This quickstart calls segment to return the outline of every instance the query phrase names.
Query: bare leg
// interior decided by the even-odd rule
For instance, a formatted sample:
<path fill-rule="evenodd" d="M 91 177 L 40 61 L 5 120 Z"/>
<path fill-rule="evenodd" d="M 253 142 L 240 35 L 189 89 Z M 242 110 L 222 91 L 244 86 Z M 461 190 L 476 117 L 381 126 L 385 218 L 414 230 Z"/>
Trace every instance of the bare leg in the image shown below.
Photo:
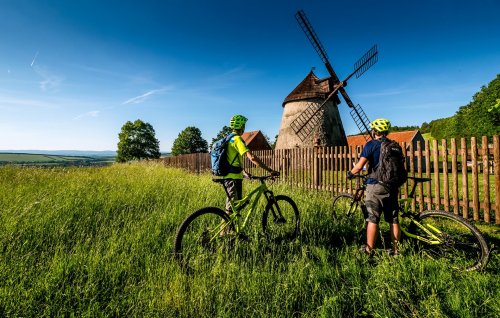
<path fill-rule="evenodd" d="M 392 244 L 392 249 L 395 255 L 396 254 L 397 254 L 398 249 L 398 245 L 400 238 L 400 233 L 401 233 L 399 224 L 390 224 L 390 229 Z"/>
<path fill-rule="evenodd" d="M 369 252 L 374 249 L 378 234 L 378 224 L 370 222 L 368 222 L 367 225 L 367 247 L 369 250 Z"/>

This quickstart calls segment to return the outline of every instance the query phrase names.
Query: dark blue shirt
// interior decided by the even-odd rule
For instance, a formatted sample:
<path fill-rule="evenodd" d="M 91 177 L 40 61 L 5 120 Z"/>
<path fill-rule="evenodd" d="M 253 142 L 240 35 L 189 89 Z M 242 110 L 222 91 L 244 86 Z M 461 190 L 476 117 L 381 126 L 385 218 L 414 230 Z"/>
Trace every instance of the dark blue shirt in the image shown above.
<path fill-rule="evenodd" d="M 359 157 L 363 157 L 368 160 L 369 166 L 368 172 L 369 174 L 376 170 L 378 166 L 379 160 L 380 155 L 381 143 L 385 138 L 384 136 L 381 140 L 372 140 L 366 143 Z M 375 179 L 369 178 L 367 180 L 367 184 L 375 184 L 379 182 Z"/>

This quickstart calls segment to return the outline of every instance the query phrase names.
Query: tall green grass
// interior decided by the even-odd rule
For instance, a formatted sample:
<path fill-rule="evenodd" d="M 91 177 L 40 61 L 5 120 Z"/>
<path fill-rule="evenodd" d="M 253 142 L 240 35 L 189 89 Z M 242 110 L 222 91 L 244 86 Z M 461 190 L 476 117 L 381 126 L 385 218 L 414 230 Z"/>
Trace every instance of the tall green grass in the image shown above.
<path fill-rule="evenodd" d="M 449 270 L 445 264 L 424 258 L 407 248 L 401 257 L 391 258 L 381 250 L 374 259 L 368 260 L 357 253 L 356 236 L 344 221 L 333 222 L 329 216 L 330 198 L 322 193 L 296 190 L 277 184 L 271 186 L 276 193 L 287 194 L 297 202 L 302 216 L 302 236 L 298 239 L 278 246 L 259 235 L 260 215 L 253 216 L 251 241 L 237 243 L 230 254 L 219 255 L 216 264 L 192 275 L 184 273 L 174 261 L 171 254 L 172 245 L 177 227 L 188 214 L 203 206 L 223 206 L 224 193 L 221 187 L 211 182 L 209 175 L 193 175 L 181 170 L 164 168 L 160 165 L 125 164 L 99 168 L 23 168 L 8 166 L 0 169 L 0 316 L 15 317 L 51 317 L 55 316 L 102 317 L 156 316 L 165 317 L 343 317 L 359 316 L 380 317 L 499 317 L 500 311 L 499 256 L 494 254 L 486 272 L 460 273 Z M 498 228 L 491 225 L 491 240 L 498 240 Z M 245 190 L 252 186 L 252 182 L 245 181 Z"/>

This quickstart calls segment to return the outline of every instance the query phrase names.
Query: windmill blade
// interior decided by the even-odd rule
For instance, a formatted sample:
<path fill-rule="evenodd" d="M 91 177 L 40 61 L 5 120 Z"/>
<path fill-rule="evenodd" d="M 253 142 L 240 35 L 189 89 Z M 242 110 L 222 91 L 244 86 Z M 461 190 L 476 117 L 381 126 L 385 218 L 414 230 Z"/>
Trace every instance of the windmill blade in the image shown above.
<path fill-rule="evenodd" d="M 329 65 L 328 57 L 324 48 L 311 25 L 305 14 L 303 10 L 299 10 L 295 16 L 298 23 L 306 35 L 312 45 L 324 63 L 328 63 Z"/>
<path fill-rule="evenodd" d="M 328 71 L 332 79 L 335 84 L 339 83 L 339 79 L 329 61 L 325 50 L 312 26 L 306 16 L 303 10 L 299 10 L 295 16 L 298 23 L 315 50 L 320 57 Z"/>
<path fill-rule="evenodd" d="M 368 52 L 355 63 L 354 68 L 354 73 L 356 74 L 356 78 L 358 78 L 362 75 L 378 61 L 378 50 L 377 45 L 374 45 Z"/>
<path fill-rule="evenodd" d="M 356 125 L 367 141 L 371 138 L 374 138 L 371 134 L 368 126 L 369 122 L 368 118 L 363 110 L 359 104 L 356 105 L 356 106 L 351 109 L 350 113 Z"/>
<path fill-rule="evenodd" d="M 338 90 L 342 88 L 343 83 L 341 82 L 333 89 L 321 104 L 313 103 L 311 102 L 307 103 L 306 109 L 296 118 L 292 122 L 290 125 L 292 129 L 299 137 L 303 141 L 309 136 L 316 126 L 320 121 L 326 109 L 326 103 L 336 94 Z"/>
<path fill-rule="evenodd" d="M 330 87 L 333 86 L 333 89 L 321 105 L 309 103 L 306 108 L 291 124 L 292 129 L 303 142 L 317 126 L 320 122 L 325 110 L 325 106 L 328 101 L 333 96 L 339 92 L 347 104 L 351 109 L 351 115 L 361 132 L 365 131 L 369 133 L 369 120 L 359 104 L 356 107 L 343 87 L 347 85 L 347 81 L 355 74 L 357 79 L 378 61 L 378 50 L 376 44 L 356 62 L 354 66 L 354 71 L 341 82 L 332 67 L 329 61 L 325 50 L 311 24 L 307 18 L 303 10 L 299 10 L 295 16 L 297 21 L 315 50 L 325 65 L 330 75 Z"/>
<path fill-rule="evenodd" d="M 347 82 L 353 75 L 356 75 L 356 78 L 358 78 L 368 70 L 372 66 L 378 61 L 378 52 L 377 45 L 375 45 L 357 61 L 354 66 L 354 71 L 345 78 L 343 82 Z"/>
<path fill-rule="evenodd" d="M 309 102 L 306 106 L 306 108 L 290 125 L 292 129 L 302 142 L 312 133 L 312 131 L 321 124 L 321 119 L 324 114 L 325 110 L 324 103 L 320 105 L 313 103 Z"/>

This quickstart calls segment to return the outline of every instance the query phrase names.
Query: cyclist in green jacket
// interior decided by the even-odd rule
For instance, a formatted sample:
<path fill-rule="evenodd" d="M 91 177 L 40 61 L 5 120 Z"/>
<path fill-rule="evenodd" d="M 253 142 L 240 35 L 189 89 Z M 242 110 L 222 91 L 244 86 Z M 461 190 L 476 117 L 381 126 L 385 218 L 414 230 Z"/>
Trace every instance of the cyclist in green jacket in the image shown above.
<path fill-rule="evenodd" d="M 234 115 L 230 120 L 229 126 L 232 130 L 235 136 L 230 139 L 227 152 L 228 160 L 231 164 L 233 171 L 222 177 L 225 179 L 224 184 L 228 192 L 229 196 L 226 200 L 226 212 L 232 213 L 230 204 L 229 203 L 230 199 L 242 199 L 242 179 L 251 175 L 243 169 L 243 156 L 245 156 L 254 164 L 267 171 L 272 175 L 279 175 L 279 172 L 275 171 L 269 167 L 259 158 L 250 151 L 241 136 L 243 134 L 247 120 L 248 119 L 241 115 Z"/>

